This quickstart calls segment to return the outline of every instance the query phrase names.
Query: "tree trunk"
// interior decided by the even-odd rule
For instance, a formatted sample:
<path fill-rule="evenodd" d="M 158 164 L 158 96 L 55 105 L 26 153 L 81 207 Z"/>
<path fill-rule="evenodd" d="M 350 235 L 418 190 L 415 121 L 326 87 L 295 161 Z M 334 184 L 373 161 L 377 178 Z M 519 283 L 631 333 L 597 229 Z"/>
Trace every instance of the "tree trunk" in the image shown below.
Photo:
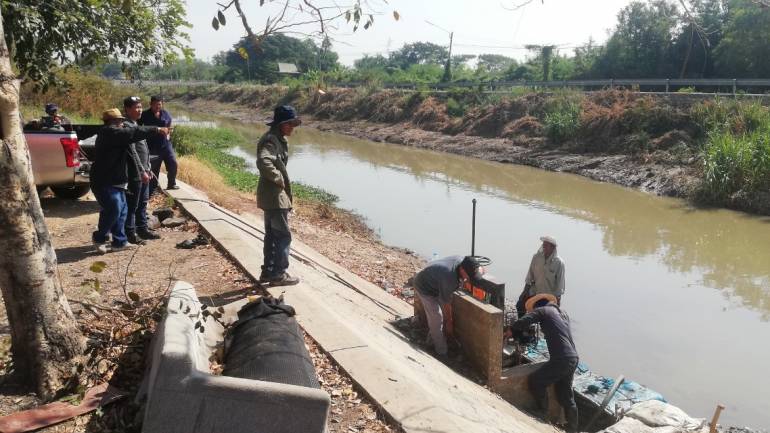
<path fill-rule="evenodd" d="M 41 398 L 50 399 L 72 379 L 85 348 L 85 342 L 57 278 L 57 262 L 33 180 L 29 152 L 21 129 L 19 113 L 19 82 L 14 76 L 4 35 L 2 23 L 0 23 L 0 285 L 11 331 L 13 366 L 35 389 Z"/>

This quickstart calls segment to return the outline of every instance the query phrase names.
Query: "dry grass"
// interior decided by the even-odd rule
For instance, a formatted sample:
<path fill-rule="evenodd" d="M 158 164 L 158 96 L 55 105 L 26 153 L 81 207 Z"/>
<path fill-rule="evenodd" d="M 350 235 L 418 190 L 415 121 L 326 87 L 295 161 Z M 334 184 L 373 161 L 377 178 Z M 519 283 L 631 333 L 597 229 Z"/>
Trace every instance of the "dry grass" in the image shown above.
<path fill-rule="evenodd" d="M 256 200 L 254 196 L 236 190 L 226 185 L 224 178 L 213 168 L 192 156 L 183 156 L 178 159 L 178 170 L 177 177 L 181 180 L 197 188 L 206 192 L 210 200 L 220 206 L 237 211 L 243 210 L 245 203 L 252 203 Z"/>

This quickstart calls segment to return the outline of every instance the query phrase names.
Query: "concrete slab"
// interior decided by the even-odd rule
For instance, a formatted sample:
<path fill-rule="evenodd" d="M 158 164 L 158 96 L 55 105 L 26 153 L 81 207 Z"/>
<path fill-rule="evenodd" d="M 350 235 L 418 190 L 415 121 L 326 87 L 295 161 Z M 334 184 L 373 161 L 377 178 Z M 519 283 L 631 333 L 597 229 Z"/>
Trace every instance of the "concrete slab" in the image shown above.
<path fill-rule="evenodd" d="M 412 306 L 335 264 L 309 247 L 295 240 L 292 244 L 292 254 L 289 272 L 300 277 L 302 281 L 298 286 L 273 288 L 269 291 L 276 296 L 283 293 L 287 304 L 295 307 L 299 323 L 311 336 L 391 418 L 407 432 L 490 432 L 553 432 L 558 430 L 523 413 L 483 387 L 459 375 L 408 341 L 390 324 L 394 319 L 412 316 Z M 261 270 L 262 254 L 263 223 L 260 217 L 252 215 L 238 216 L 207 202 L 206 195 L 179 181 L 180 190 L 168 191 L 217 243 L 256 280 Z"/>

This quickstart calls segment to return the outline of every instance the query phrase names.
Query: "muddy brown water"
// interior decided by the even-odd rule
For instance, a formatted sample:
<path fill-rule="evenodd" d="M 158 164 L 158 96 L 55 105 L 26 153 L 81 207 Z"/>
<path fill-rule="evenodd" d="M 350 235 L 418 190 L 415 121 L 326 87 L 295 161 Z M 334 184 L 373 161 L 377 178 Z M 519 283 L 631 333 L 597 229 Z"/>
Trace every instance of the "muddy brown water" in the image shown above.
<path fill-rule="evenodd" d="M 289 168 L 293 180 L 320 187 L 340 196 L 338 206 L 360 213 L 386 244 L 408 248 L 427 258 L 471 252 L 471 199 L 477 198 L 476 253 L 494 260 L 488 271 L 507 284 L 508 297 L 518 296 L 532 255 L 544 233 L 557 237 L 559 254 L 566 262 L 566 293 L 562 302 L 573 320 L 573 331 L 581 358 L 595 371 L 611 378 L 622 374 L 663 394 L 667 399 L 693 416 L 710 417 L 717 403 L 726 404 L 721 423 L 770 429 L 770 219 L 724 210 L 693 209 L 683 201 L 656 196 L 571 175 L 374 142 L 300 128 L 292 135 Z M 265 129 L 230 121 L 221 121 L 255 141 Z M 255 145 L 233 151 L 254 166 Z"/>

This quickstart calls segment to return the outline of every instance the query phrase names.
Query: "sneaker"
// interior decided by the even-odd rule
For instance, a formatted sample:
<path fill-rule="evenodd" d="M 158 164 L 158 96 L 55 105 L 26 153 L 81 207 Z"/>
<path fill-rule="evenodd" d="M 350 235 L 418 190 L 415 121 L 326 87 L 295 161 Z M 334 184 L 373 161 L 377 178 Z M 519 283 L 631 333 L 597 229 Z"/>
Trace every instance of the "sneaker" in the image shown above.
<path fill-rule="evenodd" d="M 97 247 L 97 252 L 101 254 L 106 254 L 112 251 L 112 246 L 108 243 L 94 243 Z"/>
<path fill-rule="evenodd" d="M 272 286 L 289 286 L 298 284 L 300 282 L 299 278 L 290 276 L 289 274 L 284 272 L 284 273 L 278 276 L 274 277 L 268 278 L 267 282 Z"/>
<path fill-rule="evenodd" d="M 127 242 L 127 243 L 121 246 L 111 245 L 111 251 L 121 251 L 132 250 L 138 248 L 139 245 L 133 243 Z"/>
<path fill-rule="evenodd" d="M 177 185 L 170 185 L 165 189 L 170 190 L 177 190 L 181 188 Z"/>
<path fill-rule="evenodd" d="M 138 229 L 137 232 L 138 237 L 142 239 L 149 240 L 154 240 L 161 239 L 161 236 L 156 232 L 147 228 L 143 228 L 145 229 Z"/>

